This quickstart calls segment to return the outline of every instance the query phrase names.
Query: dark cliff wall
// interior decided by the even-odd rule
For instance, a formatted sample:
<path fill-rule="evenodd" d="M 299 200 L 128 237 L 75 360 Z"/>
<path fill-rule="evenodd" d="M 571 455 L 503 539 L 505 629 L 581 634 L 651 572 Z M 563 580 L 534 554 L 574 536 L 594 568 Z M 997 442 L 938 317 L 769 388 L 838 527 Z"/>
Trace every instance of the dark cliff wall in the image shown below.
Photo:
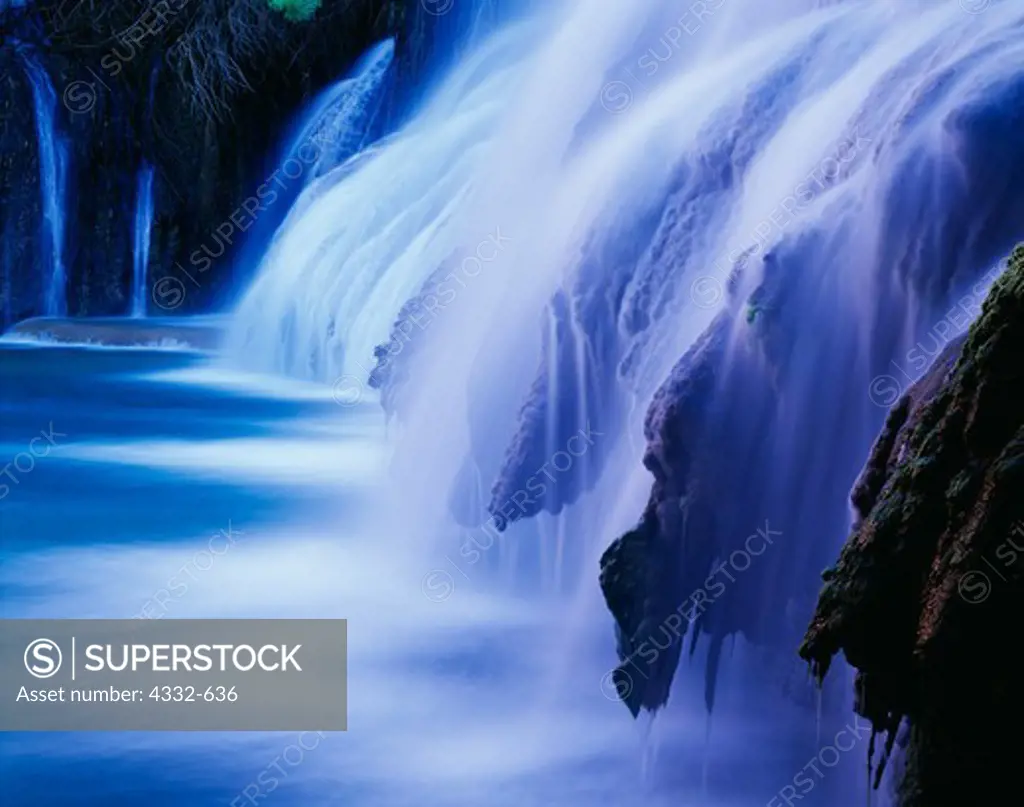
<path fill-rule="evenodd" d="M 905 806 L 1000 803 L 1019 788 L 1017 731 L 1024 713 L 1024 696 L 1019 685 L 1019 637 L 1024 608 L 1024 313 L 1024 247 L 1018 247 L 966 339 L 955 342 L 893 410 L 852 496 L 858 520 L 836 566 L 825 573 L 826 584 L 800 652 L 822 678 L 839 652 L 858 670 L 856 709 L 888 737 L 881 770 L 901 723 L 910 724 L 900 796 Z"/>
<path fill-rule="evenodd" d="M 205 245 L 216 257 L 173 314 L 206 310 L 227 300 L 252 267 L 235 268 L 233 257 L 244 236 L 237 227 L 224 247 L 215 233 L 273 172 L 276 154 L 299 110 L 322 89 L 343 75 L 370 45 L 392 35 L 399 40 L 393 82 L 377 125 L 393 122 L 416 94 L 416 78 L 436 60 L 437 45 L 450 37 L 454 15 L 438 15 L 416 0 L 324 0 L 309 20 L 289 20 L 264 0 L 133 0 L 107 4 L 91 0 L 45 0 L 0 11 L 0 293 L 0 328 L 42 311 L 42 284 L 39 272 L 41 208 L 37 141 L 31 91 L 16 46 L 35 54 L 52 81 L 57 99 L 57 125 L 70 142 L 65 260 L 68 272 L 67 308 L 70 315 L 124 314 L 129 308 L 132 225 L 136 175 L 144 160 L 155 166 L 155 210 L 149 277 L 179 276 L 191 253 Z"/>
<path fill-rule="evenodd" d="M 32 108 L 31 93 L 20 77 L 20 69 L 11 50 L 0 49 L 0 329 L 7 323 L 30 316 L 36 312 L 43 293 L 40 274 L 18 269 L 31 265 L 42 246 L 38 241 L 40 230 L 41 200 L 38 188 L 39 180 L 38 157 L 31 118 L 24 113 Z"/>

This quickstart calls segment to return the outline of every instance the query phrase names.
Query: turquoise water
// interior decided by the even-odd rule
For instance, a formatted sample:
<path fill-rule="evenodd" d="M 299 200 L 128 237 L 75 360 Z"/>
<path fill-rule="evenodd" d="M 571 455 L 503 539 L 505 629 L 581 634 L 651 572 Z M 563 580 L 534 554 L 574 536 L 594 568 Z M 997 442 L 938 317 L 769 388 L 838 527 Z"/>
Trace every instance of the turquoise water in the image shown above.
<path fill-rule="evenodd" d="M 316 584 L 335 560 L 312 524 L 358 522 L 363 490 L 373 477 L 376 412 L 371 406 L 340 408 L 330 392 L 272 380 L 256 381 L 206 369 L 210 361 L 199 354 L 165 351 L 43 347 L 0 345 L 0 465 L 9 468 L 0 491 L 0 614 L 4 617 L 175 617 L 328 615 L 326 586 Z M 0 735 L 0 772 L 5 804 L 227 804 L 295 738 L 284 735 L 84 734 Z M 314 776 L 326 755 L 317 747 L 302 764 L 306 776 Z M 302 804 L 299 771 L 274 796 L 293 790 Z"/>
<path fill-rule="evenodd" d="M 679 692 L 654 727 L 634 724 L 602 684 L 615 659 L 610 627 L 600 607 L 593 570 L 581 570 L 582 594 L 569 598 L 512 596 L 494 579 L 473 568 L 442 602 L 423 586 L 426 576 L 446 562 L 387 526 L 389 514 L 403 510 L 403 493 L 389 488 L 388 448 L 378 407 L 370 400 L 355 404 L 326 387 L 229 372 L 199 353 L 164 350 L 38 347 L 0 343 L 0 465 L 10 464 L 0 502 L 0 617 L 337 617 L 350 619 L 349 732 L 317 736 L 294 733 L 107 733 L 0 734 L 0 781 L 4 805 L 178 806 L 321 805 L 496 807 L 719 805 L 765 804 L 816 751 L 813 719 L 797 742 L 779 743 L 777 725 L 793 716 L 748 686 L 727 687 L 710 734 L 699 689 Z M 834 804 L 824 783 L 804 800 L 804 804 Z M 843 762 L 859 769 L 860 753 Z M 829 786 L 850 786 L 836 774 Z"/>

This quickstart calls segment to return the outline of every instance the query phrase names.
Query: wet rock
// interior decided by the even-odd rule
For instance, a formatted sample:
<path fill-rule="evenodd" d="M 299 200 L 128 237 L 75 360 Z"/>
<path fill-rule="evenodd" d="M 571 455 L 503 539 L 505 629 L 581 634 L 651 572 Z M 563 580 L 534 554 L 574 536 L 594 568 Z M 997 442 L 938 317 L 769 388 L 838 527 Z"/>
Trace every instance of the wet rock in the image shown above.
<path fill-rule="evenodd" d="M 673 369 L 669 382 L 660 389 L 648 413 L 644 431 L 649 444 L 643 462 L 655 479 L 649 503 L 637 527 L 612 543 L 601 558 L 600 586 L 616 622 L 617 651 L 621 662 L 615 673 L 616 690 L 635 718 L 642 708 L 653 711 L 665 704 L 681 651 L 682 636 L 703 617 L 687 595 L 702 589 L 715 555 L 716 533 L 712 509 L 699 479 L 691 474 L 695 458 L 705 447 L 703 441 L 718 379 L 716 372 L 726 347 L 730 318 L 723 314 Z M 667 648 L 663 627 L 671 625 Z"/>
<path fill-rule="evenodd" d="M 800 651 L 821 679 L 840 652 L 857 671 L 856 709 L 888 738 L 875 770 L 877 783 L 901 721 L 911 727 L 899 795 L 904 806 L 996 803 L 1019 786 L 1016 768 L 1019 746 L 1013 735 L 1024 714 L 1024 697 L 1018 681 L 1017 641 L 1024 611 L 1024 356 L 1024 249 L 1017 248 L 967 336 L 950 345 L 925 376 L 895 405 L 851 497 L 858 515 L 853 530 L 824 587 Z"/>

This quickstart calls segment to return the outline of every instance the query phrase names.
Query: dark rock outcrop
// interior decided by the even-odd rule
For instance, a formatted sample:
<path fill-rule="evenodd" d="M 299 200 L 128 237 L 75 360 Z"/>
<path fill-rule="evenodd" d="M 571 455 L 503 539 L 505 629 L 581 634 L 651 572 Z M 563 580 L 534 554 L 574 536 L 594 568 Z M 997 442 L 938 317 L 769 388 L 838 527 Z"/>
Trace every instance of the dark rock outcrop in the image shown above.
<path fill-rule="evenodd" d="M 575 299 L 563 290 L 555 294 L 547 306 L 547 324 L 542 337 L 541 359 L 523 404 L 513 418 L 516 426 L 492 485 L 487 510 L 500 532 L 515 522 L 546 512 L 557 515 L 591 488 L 605 462 L 609 440 L 594 439 L 589 435 L 607 435 L 617 431 L 618 403 L 610 380 L 618 357 L 614 323 L 623 292 L 621 283 L 614 287 L 596 284 L 585 294 L 582 283 L 574 289 Z"/>
<path fill-rule="evenodd" d="M 986 287 L 981 277 L 1020 240 L 1024 209 L 1024 164 L 1019 146 L 1022 82 L 1015 77 L 952 112 L 941 125 L 957 149 L 927 146 L 888 119 L 862 115 L 835 150 L 848 156 L 838 171 L 865 170 L 874 177 L 869 202 L 854 188 L 824 216 L 792 222 L 773 243 L 732 244 L 707 280 L 728 298 L 727 312 L 673 370 L 658 393 L 645 424 L 648 466 L 655 480 L 639 526 L 610 547 L 602 561 L 602 589 L 615 619 L 621 661 L 616 688 L 633 711 L 664 706 L 684 638 L 707 637 L 706 702 L 712 706 L 722 641 L 734 633 L 775 652 L 791 653 L 801 642 L 818 599 L 821 570 L 832 563 L 850 524 L 848 498 L 890 407 L 976 315 Z M 733 556 L 746 565 L 747 537 L 760 527 L 784 534 L 734 582 L 726 577 Z M 927 107 L 925 92 L 888 100 L 901 105 L 901 121 Z M 843 696 L 830 679 L 824 711 Z M 641 343 L 622 363 L 647 354 Z M 870 231 L 879 239 L 865 249 L 863 233 Z M 680 608 L 692 613 L 679 625 Z M 879 104 L 892 88 L 879 89 Z M 872 386 L 892 382 L 888 391 Z"/>
<path fill-rule="evenodd" d="M 693 654 L 702 635 L 708 640 L 705 674 L 705 704 L 713 709 L 722 650 L 728 637 L 739 633 L 754 644 L 775 649 L 795 646 L 803 629 L 797 614 L 810 612 L 816 590 L 812 582 L 828 557 L 820 540 L 822 526 L 844 519 L 843 500 L 856 471 L 845 467 L 847 445 L 857 434 L 837 439 L 836 421 L 848 416 L 842 409 L 825 409 L 839 390 L 819 384 L 801 401 L 808 369 L 851 349 L 849 343 L 805 339 L 807 312 L 821 300 L 798 267 L 817 240 L 810 236 L 802 243 L 796 240 L 760 257 L 750 254 L 739 258 L 727 283 L 728 304 L 679 361 L 655 395 L 645 421 L 645 466 L 655 480 L 638 526 L 611 544 L 601 559 L 601 588 L 615 620 L 620 665 L 614 674 L 615 688 L 634 716 L 642 709 L 654 711 L 666 704 L 686 636 Z M 843 449 L 839 462 L 816 449 L 827 439 Z M 761 279 L 751 297 L 741 299 L 744 275 Z M 795 423 L 801 427 L 799 442 L 793 437 Z"/>
<path fill-rule="evenodd" d="M 643 464 L 656 478 L 649 502 L 638 526 L 614 542 L 602 556 L 600 583 L 608 605 L 616 620 L 619 658 L 623 661 L 612 675 L 616 690 L 635 717 L 642 708 L 654 711 L 666 702 L 681 650 L 681 641 L 674 641 L 657 653 L 645 652 L 665 625 L 678 623 L 674 632 L 679 640 L 701 616 L 680 594 L 702 590 L 713 560 L 715 524 L 699 481 L 691 475 L 717 381 L 716 370 L 724 353 L 730 319 L 723 314 L 682 359 L 653 401 L 644 426 L 648 445 Z"/>
<path fill-rule="evenodd" d="M 438 306 L 448 305 L 456 298 L 445 278 L 451 270 L 455 258 L 451 258 L 439 266 L 424 283 L 419 292 L 403 304 L 391 328 L 388 341 L 375 347 L 374 351 L 375 365 L 370 371 L 367 381 L 369 387 L 380 391 L 380 402 L 388 420 L 401 417 L 405 410 L 404 395 L 409 393 L 408 384 L 410 375 L 424 342 L 422 335 L 432 324 L 437 315 Z"/>
<path fill-rule="evenodd" d="M 910 726 L 899 799 L 904 806 L 1000 803 L 1019 789 L 1019 747 L 1016 733 L 1024 715 L 1024 695 L 1019 685 L 1019 649 L 1016 644 L 1024 611 L 1024 283 L 1024 247 L 1017 248 L 965 340 L 952 344 L 926 375 L 894 407 L 852 495 L 858 519 L 836 566 L 823 574 L 826 582 L 800 652 L 821 680 L 839 652 L 857 670 L 856 709 L 888 738 L 876 775 L 879 779 L 901 722 Z"/>

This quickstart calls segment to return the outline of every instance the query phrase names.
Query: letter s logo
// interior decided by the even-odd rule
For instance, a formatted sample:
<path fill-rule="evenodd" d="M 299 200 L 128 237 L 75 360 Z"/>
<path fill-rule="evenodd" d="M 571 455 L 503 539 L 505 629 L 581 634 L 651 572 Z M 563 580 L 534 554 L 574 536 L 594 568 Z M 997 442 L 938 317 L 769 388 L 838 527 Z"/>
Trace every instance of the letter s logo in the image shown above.
<path fill-rule="evenodd" d="M 43 638 L 32 641 L 25 650 L 24 659 L 25 666 L 29 673 L 35 677 L 41 679 L 50 678 L 59 671 L 62 661 L 62 655 L 59 647 L 51 640 Z"/>

